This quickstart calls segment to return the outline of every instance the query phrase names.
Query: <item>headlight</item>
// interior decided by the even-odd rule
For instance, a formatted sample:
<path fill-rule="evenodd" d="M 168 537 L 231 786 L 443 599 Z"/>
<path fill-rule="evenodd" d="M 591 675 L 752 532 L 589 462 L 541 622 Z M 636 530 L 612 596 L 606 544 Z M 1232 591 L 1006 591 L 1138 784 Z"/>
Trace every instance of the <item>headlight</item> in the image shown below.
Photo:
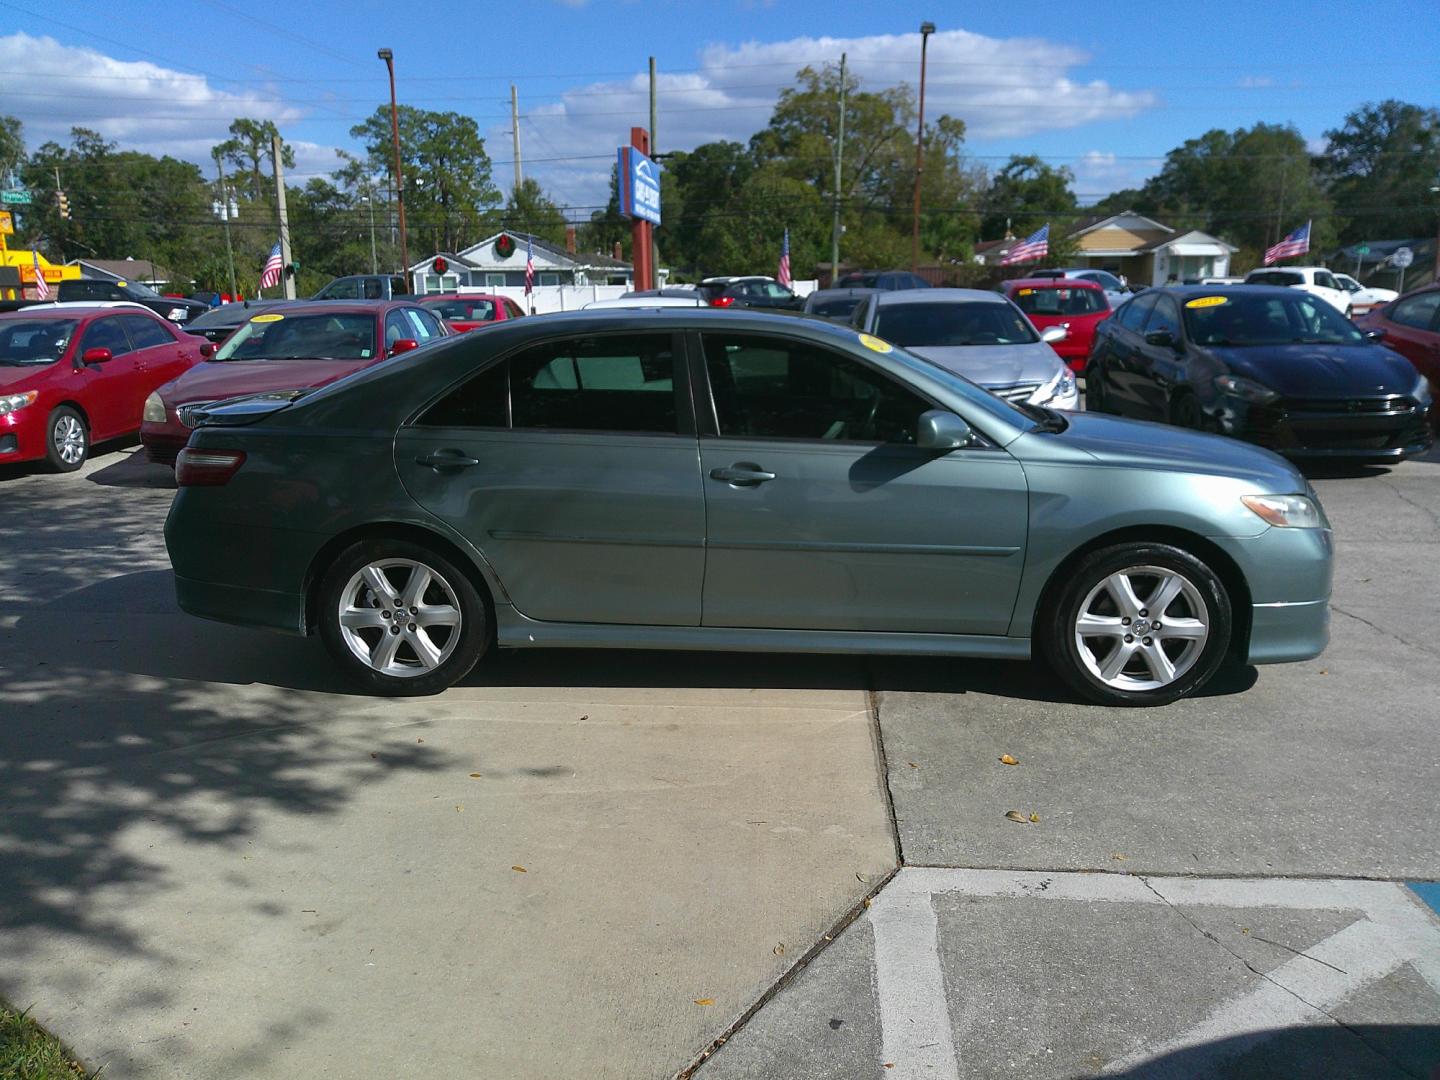
<path fill-rule="evenodd" d="M 165 423 L 167 419 L 167 412 L 161 396 L 156 392 L 148 396 L 144 403 L 142 417 L 143 422 Z"/>
<path fill-rule="evenodd" d="M 33 403 L 38 397 L 38 391 L 28 391 L 22 393 L 0 396 L 0 417 L 17 411 Z"/>
<path fill-rule="evenodd" d="M 1223 392 L 1250 402 L 1264 404 L 1276 400 L 1280 395 L 1276 392 L 1251 379 L 1228 374 L 1215 377 L 1214 385 Z"/>
<path fill-rule="evenodd" d="M 1046 405 L 1058 398 L 1070 397 L 1076 393 L 1076 378 L 1074 374 L 1068 367 L 1062 365 L 1061 369 L 1057 376 L 1032 394 L 1029 403 L 1039 405 Z"/>
<path fill-rule="evenodd" d="M 1423 374 L 1419 374 L 1415 388 L 1412 391 L 1410 396 L 1419 403 L 1422 408 L 1428 407 L 1433 401 L 1433 395 L 1427 377 Z"/>
<path fill-rule="evenodd" d="M 1304 528 L 1324 528 L 1325 522 L 1318 504 L 1313 499 L 1298 495 L 1247 495 L 1241 497 L 1242 503 L 1273 527 Z"/>

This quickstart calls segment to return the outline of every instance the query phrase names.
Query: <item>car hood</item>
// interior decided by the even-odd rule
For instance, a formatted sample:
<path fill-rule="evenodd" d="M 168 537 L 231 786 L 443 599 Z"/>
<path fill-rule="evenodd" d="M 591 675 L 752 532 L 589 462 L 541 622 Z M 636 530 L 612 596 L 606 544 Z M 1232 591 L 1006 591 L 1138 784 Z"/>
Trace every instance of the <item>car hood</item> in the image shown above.
<path fill-rule="evenodd" d="M 45 374 L 54 370 L 56 364 L 42 365 L 21 366 L 0 365 L 0 393 L 16 393 L 36 388 L 38 384 Z M 69 366 L 69 362 L 64 360 L 55 362 Z"/>
<path fill-rule="evenodd" d="M 1015 345 L 941 347 L 912 347 L 909 351 L 983 386 L 1001 387 L 1024 383 L 1045 383 L 1055 376 L 1061 365 L 1058 355 L 1046 342 Z"/>
<path fill-rule="evenodd" d="M 1255 482 L 1258 490 L 1279 494 L 1306 492 L 1306 482 L 1295 466 L 1275 453 L 1238 440 L 1170 426 L 1101 414 L 1076 412 L 1064 414 L 1068 424 L 1062 433 L 1042 436 L 1071 452 L 1079 451 L 1104 464 L 1230 476 Z"/>
<path fill-rule="evenodd" d="M 1234 373 L 1254 380 L 1287 397 L 1319 399 L 1342 398 L 1380 394 L 1408 394 L 1415 386 L 1415 369 L 1402 356 L 1382 346 L 1373 344 L 1349 345 L 1294 344 L 1290 345 L 1218 348 L 1209 351 Z"/>
<path fill-rule="evenodd" d="M 377 361 L 370 360 L 335 360 L 237 361 L 207 362 L 196 365 L 162 389 L 162 396 L 169 404 L 183 404 L 196 401 L 210 401 L 269 391 L 324 386 Z"/>

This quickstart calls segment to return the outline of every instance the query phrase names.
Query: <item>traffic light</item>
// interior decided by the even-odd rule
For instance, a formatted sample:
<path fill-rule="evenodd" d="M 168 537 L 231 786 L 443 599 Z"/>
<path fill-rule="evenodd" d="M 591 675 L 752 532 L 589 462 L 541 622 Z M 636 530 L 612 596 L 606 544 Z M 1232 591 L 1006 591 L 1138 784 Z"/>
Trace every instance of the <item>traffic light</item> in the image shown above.
<path fill-rule="evenodd" d="M 70 210 L 70 206 L 67 194 L 61 189 L 57 189 L 56 197 L 59 216 L 62 220 L 67 220 L 71 217 Z"/>

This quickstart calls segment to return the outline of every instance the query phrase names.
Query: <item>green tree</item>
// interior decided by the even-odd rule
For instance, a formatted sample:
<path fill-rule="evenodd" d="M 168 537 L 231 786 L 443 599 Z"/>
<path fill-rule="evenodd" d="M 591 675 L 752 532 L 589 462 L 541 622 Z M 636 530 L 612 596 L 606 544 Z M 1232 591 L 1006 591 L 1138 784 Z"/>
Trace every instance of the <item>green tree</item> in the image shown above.
<path fill-rule="evenodd" d="M 1024 237 L 1049 221 L 1053 249 L 1074 219 L 1078 201 L 1072 189 L 1074 174 L 1066 167 L 1055 168 L 1034 155 L 1012 155 L 1010 159 L 991 179 L 983 200 L 984 215 L 981 230 L 984 237 L 995 239 L 1005 236 L 1007 227 L 1016 237 Z"/>
<path fill-rule="evenodd" d="M 501 202 L 501 195 L 492 182 L 492 165 L 475 119 L 457 113 L 432 111 L 402 105 L 398 110 L 404 196 L 412 259 L 417 260 L 430 251 L 455 250 L 478 238 L 483 228 L 494 221 L 491 213 Z M 391 113 L 388 105 L 382 105 L 365 121 L 351 129 L 351 135 L 363 141 L 369 168 L 374 174 L 392 172 Z"/>
<path fill-rule="evenodd" d="M 1406 238 L 1430 234 L 1435 227 L 1436 199 L 1430 189 L 1440 182 L 1440 110 L 1389 99 L 1378 104 L 1367 104 L 1348 114 L 1342 127 L 1326 132 L 1327 149 L 1317 162 L 1339 210 L 1349 218 L 1338 239 L 1346 243 L 1368 238 Z"/>
<path fill-rule="evenodd" d="M 25 145 L 23 137 L 23 126 L 20 120 L 12 116 L 0 114 L 0 181 L 6 181 L 16 173 L 25 159 Z"/>
<path fill-rule="evenodd" d="M 558 244 L 564 244 L 567 224 L 566 218 L 554 200 L 547 195 L 541 185 L 533 178 L 528 177 L 523 179 L 519 188 L 512 191 L 504 209 L 502 220 L 504 227 L 522 232 L 530 233 L 538 238 Z"/>
<path fill-rule="evenodd" d="M 700 242 L 709 254 L 708 273 L 773 273 L 778 262 L 785 231 L 789 230 L 791 261 L 798 277 L 805 276 L 805 269 L 829 254 L 829 215 L 820 194 L 806 181 L 787 174 L 781 164 L 760 166 L 741 188 L 730 208 L 708 214 Z"/>
<path fill-rule="evenodd" d="M 672 153 L 665 159 L 661 180 L 663 222 L 658 235 L 663 261 L 692 274 L 704 275 L 711 262 L 701 240 L 709 212 L 728 208 L 756 169 L 754 160 L 744 145 L 736 142 L 719 141 L 699 145 L 693 151 Z M 618 194 L 613 205 L 618 218 Z"/>
<path fill-rule="evenodd" d="M 217 145 L 214 150 L 238 173 L 233 179 L 238 189 L 249 199 L 257 203 L 268 201 L 273 205 L 273 182 L 267 178 L 261 167 L 272 158 L 273 138 L 280 133 L 273 121 L 237 117 L 229 126 L 230 138 Z M 281 164 L 288 169 L 295 168 L 295 157 L 292 147 L 281 141 Z"/>

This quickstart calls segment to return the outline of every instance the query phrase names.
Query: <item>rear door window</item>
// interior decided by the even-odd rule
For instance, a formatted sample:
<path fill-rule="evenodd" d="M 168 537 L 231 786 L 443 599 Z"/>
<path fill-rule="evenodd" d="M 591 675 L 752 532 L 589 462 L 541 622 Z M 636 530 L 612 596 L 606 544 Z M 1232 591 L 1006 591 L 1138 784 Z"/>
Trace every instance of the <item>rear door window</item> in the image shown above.
<path fill-rule="evenodd" d="M 1124 305 L 1121 309 L 1118 318 L 1120 325 L 1136 333 L 1140 332 L 1144 325 L 1155 302 L 1155 297 L 1151 295 L 1142 295 Z"/>
<path fill-rule="evenodd" d="M 1402 325 L 1422 329 L 1430 329 L 1436 322 L 1437 313 L 1440 309 L 1440 289 L 1404 299 L 1395 305 L 1389 316 L 1390 321 Z"/>
<path fill-rule="evenodd" d="M 158 320 L 136 315 L 120 316 L 119 321 L 123 323 L 134 348 L 143 349 L 173 344 L 176 339 Z"/>

